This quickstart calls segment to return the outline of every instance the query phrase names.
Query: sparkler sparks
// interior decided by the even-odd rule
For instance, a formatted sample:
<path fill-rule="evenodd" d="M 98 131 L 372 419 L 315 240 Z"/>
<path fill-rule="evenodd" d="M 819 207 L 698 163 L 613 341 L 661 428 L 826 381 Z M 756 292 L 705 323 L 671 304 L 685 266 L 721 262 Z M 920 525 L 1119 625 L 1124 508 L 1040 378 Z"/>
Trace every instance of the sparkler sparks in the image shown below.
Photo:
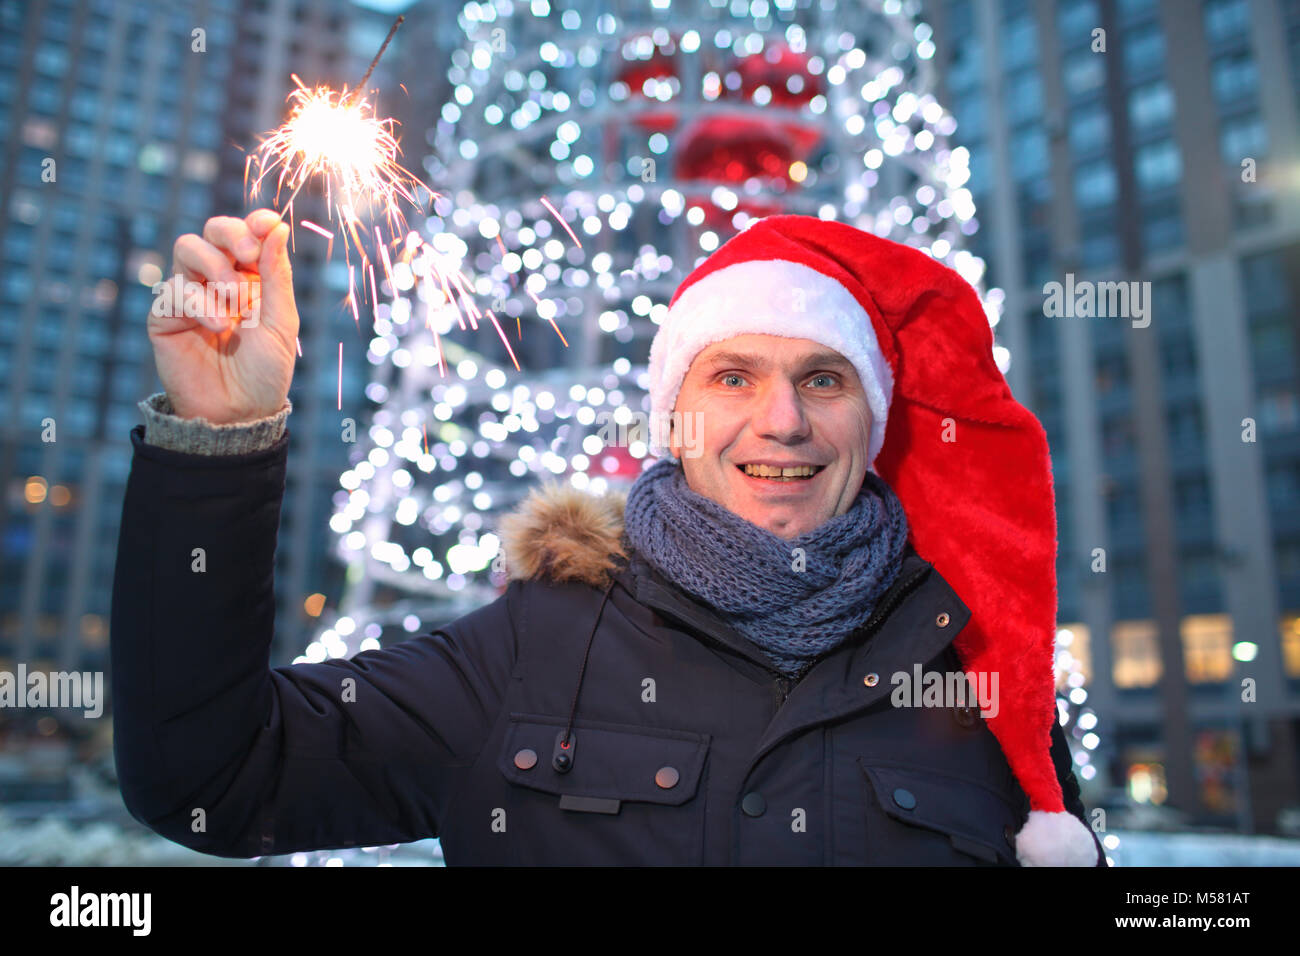
<path fill-rule="evenodd" d="M 345 88 L 342 93 L 323 86 L 308 89 L 296 74 L 292 76 L 297 88 L 290 93 L 290 116 L 284 124 L 269 134 L 249 160 L 249 168 L 257 167 L 251 190 L 253 194 L 259 193 L 268 177 L 274 177 L 276 201 L 284 188 L 293 190 L 281 213 L 290 209 L 299 191 L 311 178 L 320 178 L 326 186 L 327 204 L 346 222 L 343 208 L 372 203 L 397 235 L 406 231 L 401 199 L 418 208 L 423 183 L 399 164 L 400 148 L 392 130 L 397 121 L 378 117 L 369 99 Z"/>
<path fill-rule="evenodd" d="M 336 237 L 341 239 L 347 268 L 347 291 L 342 303 L 360 330 L 360 303 L 368 299 L 378 321 L 380 293 L 400 299 L 402 292 L 415 287 L 427 310 L 425 326 L 432 332 L 440 373 L 447 375 L 438 328 L 433 321 L 435 310 L 448 310 L 462 330 L 476 331 L 486 314 L 517 371 L 521 366 L 496 315 L 475 305 L 476 281 L 462 273 L 458 255 L 445 253 L 408 228 L 404 212 L 406 204 L 419 211 L 442 196 L 401 166 L 395 119 L 380 116 L 365 84 L 404 18 L 399 16 L 356 88 L 309 87 L 294 73 L 287 120 L 266 135 L 246 163 L 245 184 L 250 200 L 271 185 L 281 218 L 302 226 L 329 242 L 326 257 L 331 258 Z M 296 197 L 314 179 L 323 191 L 330 227 L 291 215 Z M 544 195 L 540 201 L 579 249 L 583 244 L 558 210 Z M 566 348 L 568 344 L 551 315 L 544 315 Z M 338 403 L 341 411 L 342 345 L 340 341 Z M 540 307 L 537 293 L 526 284 L 522 290 Z M 495 238 L 503 257 L 507 250 L 499 234 Z M 517 334 L 522 338 L 520 316 L 516 316 Z"/>

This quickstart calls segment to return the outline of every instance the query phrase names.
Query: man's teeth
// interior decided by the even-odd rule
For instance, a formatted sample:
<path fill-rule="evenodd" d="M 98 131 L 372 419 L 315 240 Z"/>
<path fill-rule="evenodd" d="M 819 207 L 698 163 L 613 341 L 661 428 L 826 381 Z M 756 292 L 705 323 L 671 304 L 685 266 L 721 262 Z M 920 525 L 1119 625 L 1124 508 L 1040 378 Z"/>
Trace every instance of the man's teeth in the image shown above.
<path fill-rule="evenodd" d="M 784 468 L 759 464 L 761 465 L 743 465 L 745 473 L 751 476 L 783 480 L 793 480 L 809 478 L 815 474 L 818 469 L 812 466 L 803 466 Z"/>

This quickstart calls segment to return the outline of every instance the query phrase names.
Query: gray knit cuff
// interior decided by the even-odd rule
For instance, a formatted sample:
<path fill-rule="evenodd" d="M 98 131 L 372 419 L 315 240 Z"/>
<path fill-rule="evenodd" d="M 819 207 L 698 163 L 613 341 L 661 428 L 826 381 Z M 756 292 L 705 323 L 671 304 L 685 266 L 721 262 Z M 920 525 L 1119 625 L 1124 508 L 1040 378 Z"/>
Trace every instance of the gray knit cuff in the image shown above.
<path fill-rule="evenodd" d="M 287 419 L 293 404 L 287 398 L 284 407 L 274 415 L 247 422 L 216 425 L 201 417 L 183 418 L 177 416 L 166 392 L 157 392 L 137 404 L 144 417 L 145 430 L 144 441 L 148 444 L 184 453 L 210 455 L 235 455 L 256 452 L 274 445 L 284 435 Z"/>

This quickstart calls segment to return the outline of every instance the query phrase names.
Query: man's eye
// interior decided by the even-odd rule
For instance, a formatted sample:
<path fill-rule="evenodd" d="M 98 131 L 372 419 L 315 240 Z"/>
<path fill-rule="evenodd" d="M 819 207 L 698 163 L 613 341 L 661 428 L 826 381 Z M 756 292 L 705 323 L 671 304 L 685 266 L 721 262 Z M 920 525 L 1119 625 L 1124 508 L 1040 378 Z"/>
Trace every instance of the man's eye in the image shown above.
<path fill-rule="evenodd" d="M 816 382 L 819 380 L 825 380 L 827 388 L 837 383 L 834 376 L 827 373 L 822 373 L 814 377 L 811 381 Z"/>
<path fill-rule="evenodd" d="M 722 377 L 722 382 L 726 384 L 732 384 L 731 380 L 735 380 L 737 384 L 744 382 L 743 376 L 736 373 L 728 373 Z"/>

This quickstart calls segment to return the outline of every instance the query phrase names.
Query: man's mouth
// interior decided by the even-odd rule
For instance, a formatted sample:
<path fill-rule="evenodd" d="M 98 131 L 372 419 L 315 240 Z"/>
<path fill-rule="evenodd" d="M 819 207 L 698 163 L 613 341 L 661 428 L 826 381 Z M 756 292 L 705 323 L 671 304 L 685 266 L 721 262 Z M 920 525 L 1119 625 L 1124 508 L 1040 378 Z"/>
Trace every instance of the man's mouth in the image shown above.
<path fill-rule="evenodd" d="M 804 465 L 785 467 L 761 464 L 747 464 L 735 466 L 749 477 L 758 478 L 779 482 L 787 482 L 808 480 L 824 469 L 825 466 Z"/>

